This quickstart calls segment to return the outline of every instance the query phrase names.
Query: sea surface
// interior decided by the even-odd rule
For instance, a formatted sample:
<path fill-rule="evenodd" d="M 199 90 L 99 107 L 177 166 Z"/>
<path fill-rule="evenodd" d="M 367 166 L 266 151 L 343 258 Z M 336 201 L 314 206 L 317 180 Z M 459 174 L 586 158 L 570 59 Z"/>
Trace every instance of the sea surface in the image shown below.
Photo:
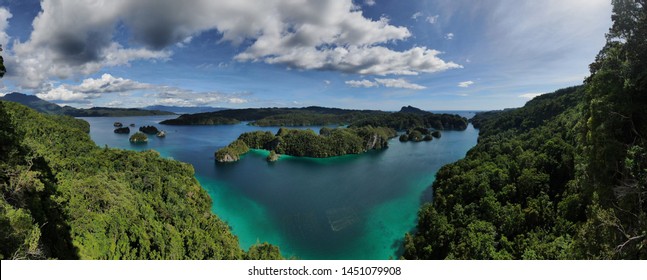
<path fill-rule="evenodd" d="M 470 125 L 466 131 L 443 131 L 441 138 L 430 142 L 402 143 L 393 138 L 389 143 L 389 148 L 381 151 L 373 151 L 360 155 L 351 155 L 324 159 L 302 158 L 283 156 L 278 162 L 268 163 L 265 158 L 269 152 L 254 149 L 235 163 L 219 164 L 214 161 L 214 152 L 237 138 L 241 133 L 256 130 L 278 131 L 278 127 L 256 127 L 245 124 L 212 126 L 161 126 L 159 122 L 173 116 L 148 116 L 144 117 L 105 117 L 83 118 L 91 124 L 91 136 L 97 145 L 133 150 L 156 150 L 163 156 L 192 164 L 196 172 L 196 177 L 213 200 L 212 211 L 228 223 L 245 249 L 256 243 L 269 242 L 279 246 L 283 255 L 300 259 L 383 259 L 398 258 L 404 234 L 414 228 L 418 209 L 422 203 L 432 199 L 429 187 L 434 181 L 436 172 L 444 165 L 461 159 L 477 142 L 478 131 Z M 132 123 L 137 127 L 131 129 L 131 135 L 142 125 L 154 125 L 167 132 L 166 138 L 150 137 L 147 145 L 131 145 L 128 140 L 129 136 L 113 133 L 115 121 L 128 125 Z M 301 127 L 319 132 L 320 127 Z M 469 112 L 458 112 L 469 117 Z"/>

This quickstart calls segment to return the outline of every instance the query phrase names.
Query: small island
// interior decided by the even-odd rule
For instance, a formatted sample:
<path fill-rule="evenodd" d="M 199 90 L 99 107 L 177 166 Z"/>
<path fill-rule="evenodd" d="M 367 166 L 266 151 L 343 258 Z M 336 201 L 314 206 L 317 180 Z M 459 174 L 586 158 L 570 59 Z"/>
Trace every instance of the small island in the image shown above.
<path fill-rule="evenodd" d="M 279 160 L 280 156 L 281 155 L 277 154 L 273 149 L 267 157 L 266 160 L 269 162 L 275 162 Z"/>
<path fill-rule="evenodd" d="M 392 128 L 367 126 L 356 128 L 322 128 L 319 134 L 310 129 L 305 130 L 280 128 L 276 134 L 266 131 L 258 131 L 243 133 L 233 142 L 215 153 L 216 161 L 221 162 L 233 162 L 239 160 L 241 155 L 245 154 L 251 149 L 264 149 L 270 151 L 270 156 L 268 160 L 278 159 L 278 154 L 282 154 L 300 157 L 324 158 L 352 154 L 360 154 L 372 150 L 380 150 L 388 147 L 388 140 L 397 136 L 397 132 Z"/>
<path fill-rule="evenodd" d="M 158 134 L 160 132 L 157 127 L 153 126 L 141 126 L 139 129 L 139 131 L 147 134 Z"/>
<path fill-rule="evenodd" d="M 410 141 L 414 142 L 429 141 L 433 140 L 433 138 L 440 138 L 440 132 L 436 130 L 437 131 L 432 131 L 426 128 L 421 127 L 417 127 L 412 129 L 409 129 L 403 134 L 399 137 L 399 141 L 404 142 Z"/>
<path fill-rule="evenodd" d="M 139 132 L 134 133 L 129 139 L 129 141 L 133 144 L 145 144 L 148 142 L 148 138 L 145 133 Z"/>
<path fill-rule="evenodd" d="M 121 134 L 129 134 L 130 132 L 130 128 L 128 127 L 119 127 L 115 129 L 114 128 L 114 133 Z"/>

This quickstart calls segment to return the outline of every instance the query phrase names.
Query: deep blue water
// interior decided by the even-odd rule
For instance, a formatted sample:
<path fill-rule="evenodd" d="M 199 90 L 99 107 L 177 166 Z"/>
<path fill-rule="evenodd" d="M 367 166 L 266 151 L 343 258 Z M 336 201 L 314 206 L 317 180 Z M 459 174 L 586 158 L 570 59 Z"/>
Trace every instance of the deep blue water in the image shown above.
<path fill-rule="evenodd" d="M 260 130 L 277 131 L 278 127 L 254 127 L 243 124 L 215 126 L 168 126 L 157 124 L 170 116 L 151 116 L 147 117 L 99 118 L 82 118 L 91 124 L 91 138 L 100 146 L 137 150 L 154 149 L 163 156 L 193 164 L 197 178 L 213 200 L 212 211 L 229 223 L 244 249 L 258 242 L 268 242 L 278 245 L 284 255 L 305 259 L 381 259 L 396 258 L 403 235 L 414 227 L 418 208 L 423 200 L 429 200 L 428 195 L 423 198 L 425 191 L 433 182 L 435 174 L 440 167 L 464 157 L 466 152 L 476 144 L 478 132 L 470 125 L 466 131 L 444 131 L 441 138 L 419 143 L 401 143 L 396 139 L 389 141 L 389 149 L 362 154 L 323 159 L 284 157 L 274 163 L 265 162 L 266 151 L 251 151 L 238 162 L 227 164 L 215 164 L 213 152 L 235 140 L 241 132 Z M 136 123 L 136 128 L 131 130 L 131 135 L 141 125 L 155 125 L 168 133 L 165 138 L 150 137 L 147 145 L 130 145 L 127 135 L 113 134 L 115 120 L 125 124 Z M 310 127 L 317 132 L 321 127 Z"/>

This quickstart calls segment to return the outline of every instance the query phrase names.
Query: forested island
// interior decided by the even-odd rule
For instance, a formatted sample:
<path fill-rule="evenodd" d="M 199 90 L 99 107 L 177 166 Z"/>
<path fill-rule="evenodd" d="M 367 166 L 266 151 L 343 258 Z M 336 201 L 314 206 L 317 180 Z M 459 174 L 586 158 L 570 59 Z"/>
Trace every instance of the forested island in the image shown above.
<path fill-rule="evenodd" d="M 255 245 L 246 252 L 240 248 L 237 238 L 231 233 L 229 226 L 211 212 L 211 199 L 195 179 L 193 167 L 188 164 L 162 158 L 154 151 L 139 152 L 97 147 L 88 135 L 89 127 L 87 122 L 66 116 L 42 114 L 17 103 L 0 101 L 0 189 L 3 193 L 0 202 L 0 259 L 238 259 L 281 258 L 277 247 L 265 243 Z"/>
<path fill-rule="evenodd" d="M 182 115 L 175 119 L 164 120 L 160 124 L 175 125 L 213 125 L 236 124 L 242 121 L 248 121 L 250 125 L 261 126 L 304 126 L 347 125 L 357 127 L 367 126 L 380 127 L 388 127 L 398 130 L 402 130 L 414 127 L 428 127 L 441 130 L 463 130 L 467 128 L 468 122 L 466 118 L 451 114 L 436 114 L 428 112 L 409 106 L 404 107 L 398 112 L 388 112 L 372 110 L 353 110 L 312 106 L 301 108 L 259 108 L 222 110 L 216 112 Z"/>
<path fill-rule="evenodd" d="M 607 43 L 590 66 L 591 74 L 582 86 L 569 88 L 536 97 L 522 108 L 477 114 L 472 122 L 480 129 L 479 142 L 464 159 L 444 167 L 437 173 L 433 188 L 433 202 L 423 206 L 418 215 L 418 224 L 414 233 L 405 236 L 403 257 L 407 259 L 647 259 L 647 113 L 647 7 L 644 1 L 613 1 L 613 24 L 607 36 Z"/>
<path fill-rule="evenodd" d="M 259 131 L 243 133 L 233 142 L 215 153 L 216 161 L 221 162 L 231 162 L 239 160 L 241 155 L 245 154 L 251 149 L 264 149 L 274 153 L 302 157 L 322 158 L 352 154 L 358 154 L 373 150 L 380 150 L 388 147 L 388 140 L 397 136 L 397 132 L 391 128 L 366 126 L 359 128 L 321 128 L 319 135 L 310 129 L 303 130 L 280 128 L 276 134 L 266 131 Z M 271 161 L 277 160 L 278 156 L 270 156 Z"/>

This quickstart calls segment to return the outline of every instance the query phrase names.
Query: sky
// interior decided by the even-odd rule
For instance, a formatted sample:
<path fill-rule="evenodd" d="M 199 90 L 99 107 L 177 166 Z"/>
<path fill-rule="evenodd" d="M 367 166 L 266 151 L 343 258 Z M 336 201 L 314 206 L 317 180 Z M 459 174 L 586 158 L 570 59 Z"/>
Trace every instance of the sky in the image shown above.
<path fill-rule="evenodd" d="M 137 0 L 0 0 L 0 36 L 7 73 L 0 81 L 0 95 L 15 91 L 33 95 L 58 104 L 84 108 L 96 106 L 119 107 L 141 107 L 152 105 L 225 107 L 229 108 L 322 106 L 355 109 L 396 110 L 409 104 L 427 110 L 489 110 L 519 107 L 536 95 L 581 83 L 588 74 L 588 66 L 605 43 L 604 35 L 611 25 L 611 0 L 491 0 L 487 1 L 449 0 L 402 1 L 398 0 Z"/>

